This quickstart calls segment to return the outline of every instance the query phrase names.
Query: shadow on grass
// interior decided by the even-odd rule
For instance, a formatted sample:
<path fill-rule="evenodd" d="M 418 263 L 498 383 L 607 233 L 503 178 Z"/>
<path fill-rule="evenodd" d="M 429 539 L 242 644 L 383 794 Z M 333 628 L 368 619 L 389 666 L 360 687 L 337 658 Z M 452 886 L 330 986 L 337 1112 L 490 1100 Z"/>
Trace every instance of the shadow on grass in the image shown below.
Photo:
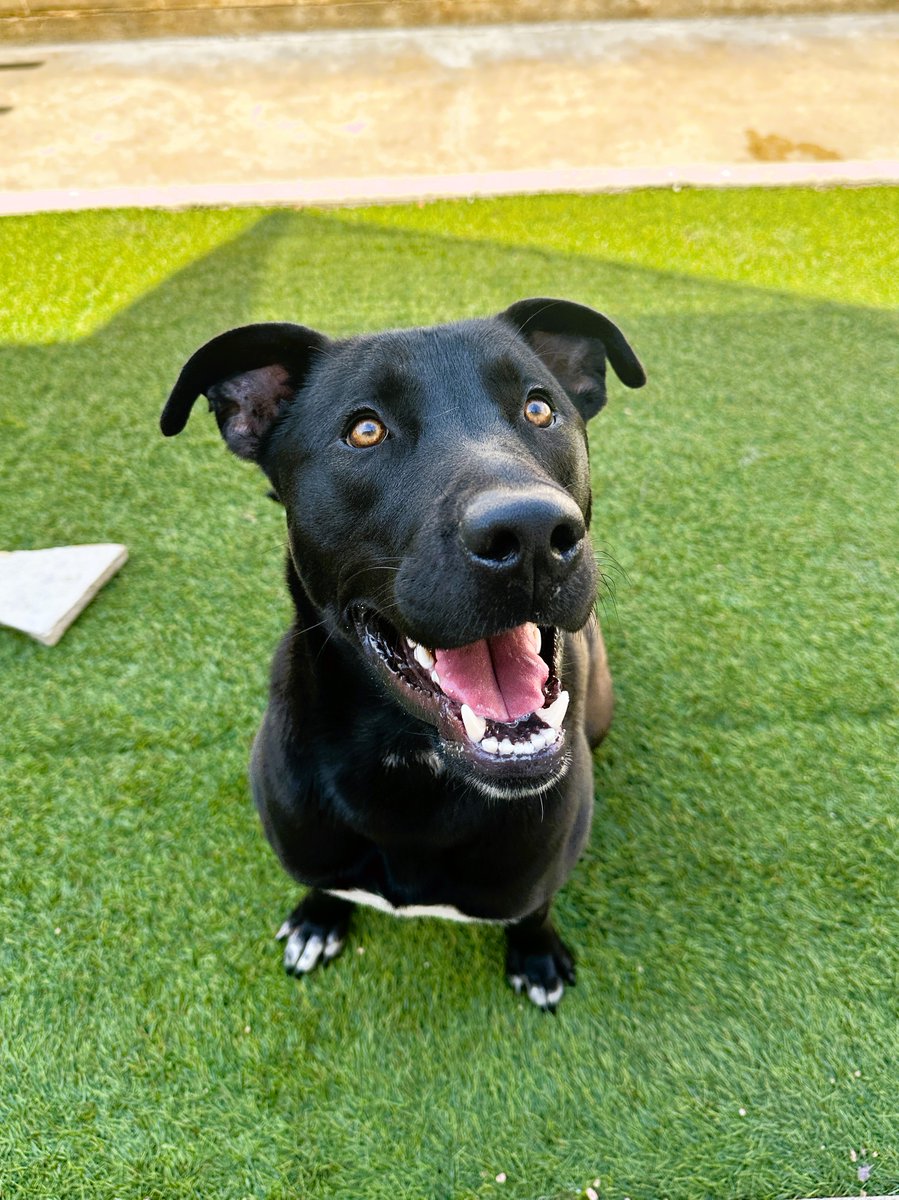
<path fill-rule="evenodd" d="M 568 296 L 597 305 L 623 321 L 650 369 L 650 386 L 637 397 L 614 392 L 610 414 L 625 401 L 671 429 L 687 408 L 725 400 L 729 418 L 761 405 L 776 410 L 781 392 L 804 387 L 809 404 L 798 420 L 840 420 L 833 397 L 845 379 L 878 381 L 895 363 L 893 315 L 879 310 L 802 299 L 764 289 L 706 281 L 568 254 L 344 222 L 321 214 L 279 212 L 268 215 L 240 236 L 174 275 L 81 342 L 42 347 L 0 346 L 0 387 L 7 478 L 20 499 L 19 511 L 50 516 L 43 504 L 28 504 L 55 483 L 42 477 L 41 462 L 52 463 L 54 473 L 80 468 L 86 458 L 102 476 L 100 453 L 107 445 L 128 451 L 127 473 L 146 458 L 159 408 L 185 358 L 204 340 L 223 329 L 252 320 L 295 319 L 338 336 L 365 329 L 432 322 L 497 311 L 518 296 L 541 293 Z M 196 415 L 185 439 L 167 447 L 170 458 L 185 455 L 202 422 Z M 18 514 L 9 513 L 13 543 L 30 536 Z M 71 494 L 56 514 L 62 525 L 77 507 Z M 594 437 L 603 438 L 605 417 L 593 426 Z"/>

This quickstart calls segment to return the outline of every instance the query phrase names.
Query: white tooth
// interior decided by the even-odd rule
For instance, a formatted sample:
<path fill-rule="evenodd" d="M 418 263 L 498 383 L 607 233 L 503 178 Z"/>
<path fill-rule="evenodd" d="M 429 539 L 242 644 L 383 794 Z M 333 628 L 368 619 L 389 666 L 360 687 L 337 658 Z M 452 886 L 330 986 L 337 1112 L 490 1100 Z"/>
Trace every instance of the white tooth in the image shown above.
<path fill-rule="evenodd" d="M 430 671 L 434 666 L 436 660 L 429 650 L 419 644 L 415 644 L 413 656 L 418 663 L 426 670 Z"/>
<path fill-rule="evenodd" d="M 531 636 L 533 640 L 536 652 L 539 653 L 542 645 L 542 637 L 540 629 L 537 625 L 531 625 L 530 630 Z"/>
<path fill-rule="evenodd" d="M 418 644 L 412 639 L 406 636 L 405 640 L 408 647 L 414 650 Z"/>
<path fill-rule="evenodd" d="M 513 754 L 513 746 L 511 740 L 507 737 L 498 743 L 498 751 L 500 755 L 509 756 Z"/>
<path fill-rule="evenodd" d="M 432 670 L 430 676 L 433 683 L 438 687 L 440 687 L 440 680 L 437 672 Z"/>
<path fill-rule="evenodd" d="M 530 744 L 535 752 L 544 748 L 547 743 L 544 735 L 540 732 L 533 732 L 530 737 Z"/>
<path fill-rule="evenodd" d="M 569 692 L 562 690 L 554 702 L 547 707 L 539 711 L 539 717 L 547 724 L 557 730 L 561 728 L 569 703 Z"/>
<path fill-rule="evenodd" d="M 515 741 L 512 747 L 514 755 L 525 755 L 531 753 L 530 741 L 522 742 Z"/>
<path fill-rule="evenodd" d="M 486 720 L 482 717 L 476 714 L 466 703 L 461 706 L 461 715 L 464 726 L 471 740 L 475 742 L 480 742 L 486 731 Z"/>
<path fill-rule="evenodd" d="M 498 742 L 496 738 L 491 736 L 483 739 L 480 744 L 482 749 L 486 752 L 492 754 L 496 754 L 498 751 Z"/>
<path fill-rule="evenodd" d="M 547 726 L 542 732 L 541 736 L 544 738 L 546 746 L 552 745 L 557 739 L 559 735 L 557 731 L 551 726 Z"/>

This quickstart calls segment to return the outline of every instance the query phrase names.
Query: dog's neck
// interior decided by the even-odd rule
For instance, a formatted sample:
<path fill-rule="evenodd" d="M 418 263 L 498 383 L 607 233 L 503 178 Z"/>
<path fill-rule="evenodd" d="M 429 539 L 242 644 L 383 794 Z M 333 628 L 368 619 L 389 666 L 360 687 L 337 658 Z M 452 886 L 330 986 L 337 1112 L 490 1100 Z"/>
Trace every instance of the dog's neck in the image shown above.
<path fill-rule="evenodd" d="M 330 725 L 341 730 L 341 741 L 353 751 L 348 755 L 356 770 L 364 763 L 371 770 L 417 767 L 435 775 L 444 772 L 438 756 L 432 752 L 425 726 L 396 707 L 396 702 L 379 690 L 354 653 L 341 638 L 332 636 L 332 629 L 309 596 L 288 553 L 286 571 L 287 583 L 296 611 L 293 633 L 284 643 L 284 699 L 295 711 L 296 730 L 310 732 L 309 754 L 322 747 L 309 716 L 311 710 L 331 717 Z"/>
<path fill-rule="evenodd" d="M 348 708 L 356 697 L 370 703 L 375 687 L 360 668 L 357 655 L 347 647 L 344 637 L 334 637 L 333 618 L 328 617 L 314 604 L 305 587 L 288 552 L 286 563 L 286 581 L 296 611 L 291 642 L 291 685 L 302 692 L 304 702 L 338 696 L 341 704 Z"/>
<path fill-rule="evenodd" d="M 286 556 L 286 583 L 295 608 L 293 656 L 300 661 L 314 661 L 320 665 L 322 656 L 330 650 L 334 650 L 331 628 L 323 613 L 314 604 L 303 584 L 289 550 Z M 307 683 L 312 684 L 317 682 L 317 671 Z"/>
<path fill-rule="evenodd" d="M 312 603 L 300 579 L 291 554 L 288 548 L 286 556 L 286 582 L 295 607 L 299 627 L 303 628 L 321 620 L 321 616 Z"/>

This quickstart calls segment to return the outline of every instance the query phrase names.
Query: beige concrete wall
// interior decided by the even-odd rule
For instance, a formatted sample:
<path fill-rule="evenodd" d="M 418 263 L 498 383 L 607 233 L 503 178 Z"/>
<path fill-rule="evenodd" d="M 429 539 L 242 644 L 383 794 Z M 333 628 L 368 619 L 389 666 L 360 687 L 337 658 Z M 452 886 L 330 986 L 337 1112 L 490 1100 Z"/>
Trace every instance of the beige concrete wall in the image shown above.
<path fill-rule="evenodd" d="M 711 15 L 821 13 L 899 10 L 899 0 L 555 0 L 554 4 L 543 0 L 295 0 L 277 5 L 270 0 L 0 0 L 0 45 L 33 42 L 75 41 L 154 36 L 185 36 L 339 28 L 392 27 L 450 23 L 676 17 Z"/>

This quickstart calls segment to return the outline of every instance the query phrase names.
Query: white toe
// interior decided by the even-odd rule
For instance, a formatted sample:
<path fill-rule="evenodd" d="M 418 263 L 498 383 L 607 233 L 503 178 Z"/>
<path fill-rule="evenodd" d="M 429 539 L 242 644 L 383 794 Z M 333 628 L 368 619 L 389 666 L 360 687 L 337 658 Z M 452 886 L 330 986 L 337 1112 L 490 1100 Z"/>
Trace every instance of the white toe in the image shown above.
<path fill-rule="evenodd" d="M 324 947 L 323 939 L 317 935 L 310 936 L 296 965 L 295 969 L 296 973 L 304 973 L 312 970 L 318 963 Z"/>
<path fill-rule="evenodd" d="M 344 939 L 337 934 L 333 932 L 329 933 L 324 947 L 323 956 L 325 960 L 329 960 L 337 956 L 343 948 L 344 944 Z"/>
<path fill-rule="evenodd" d="M 306 941 L 305 937 L 299 930 L 295 930 L 290 935 L 285 946 L 284 955 L 284 965 L 285 969 L 289 970 L 293 968 L 299 959 L 303 951 Z"/>
<path fill-rule="evenodd" d="M 547 994 L 544 987 L 537 985 L 531 985 L 528 989 L 528 998 L 537 1006 L 545 1009 L 547 1005 Z"/>

